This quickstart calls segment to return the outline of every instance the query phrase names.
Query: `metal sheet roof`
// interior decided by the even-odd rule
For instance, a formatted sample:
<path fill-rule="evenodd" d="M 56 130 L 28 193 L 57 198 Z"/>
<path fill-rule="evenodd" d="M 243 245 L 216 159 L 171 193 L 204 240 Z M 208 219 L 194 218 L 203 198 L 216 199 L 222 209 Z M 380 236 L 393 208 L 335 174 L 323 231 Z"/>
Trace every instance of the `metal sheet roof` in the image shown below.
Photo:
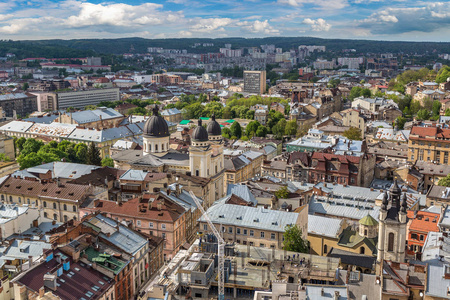
<path fill-rule="evenodd" d="M 330 218 L 314 215 L 308 215 L 308 234 L 313 234 L 325 236 L 333 238 L 337 237 L 340 231 L 341 226 L 344 221 L 342 219 Z"/>

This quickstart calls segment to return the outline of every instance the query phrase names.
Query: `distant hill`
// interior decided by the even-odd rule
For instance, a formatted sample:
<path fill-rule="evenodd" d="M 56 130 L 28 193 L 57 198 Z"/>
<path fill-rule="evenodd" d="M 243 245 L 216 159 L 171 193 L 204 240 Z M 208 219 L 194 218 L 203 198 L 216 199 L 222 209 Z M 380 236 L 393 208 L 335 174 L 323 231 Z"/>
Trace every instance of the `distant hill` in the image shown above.
<path fill-rule="evenodd" d="M 428 42 L 375 41 L 367 40 L 324 39 L 309 37 L 268 37 L 266 38 L 227 38 L 209 39 L 205 38 L 159 39 L 130 38 L 110 39 L 92 39 L 58 40 L 18 41 L 0 41 L 0 57 L 8 52 L 15 53 L 19 58 L 32 57 L 62 58 L 67 57 L 86 56 L 98 54 L 120 54 L 130 52 L 131 45 L 136 53 L 145 53 L 148 47 L 160 47 L 174 49 L 187 49 L 190 53 L 216 52 L 227 43 L 232 44 L 233 48 L 259 46 L 263 44 L 272 44 L 285 50 L 294 49 L 301 45 L 324 45 L 329 50 L 338 52 L 344 49 L 355 49 L 359 53 L 383 53 L 387 52 L 416 54 L 434 53 L 450 53 L 450 43 Z M 206 47 L 190 48 L 195 43 L 214 43 L 214 47 Z"/>

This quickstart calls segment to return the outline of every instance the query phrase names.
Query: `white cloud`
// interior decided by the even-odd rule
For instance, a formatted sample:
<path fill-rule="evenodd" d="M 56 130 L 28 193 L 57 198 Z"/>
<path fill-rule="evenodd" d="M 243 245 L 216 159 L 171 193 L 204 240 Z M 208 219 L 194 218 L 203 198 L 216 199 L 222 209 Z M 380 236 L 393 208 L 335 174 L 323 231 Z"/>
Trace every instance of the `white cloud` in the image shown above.
<path fill-rule="evenodd" d="M 341 9 L 348 6 L 349 4 L 347 0 L 278 0 L 278 3 L 292 6 L 297 7 L 304 6 L 302 5 L 308 4 L 312 5 L 317 6 L 324 10 L 330 10 Z"/>
<path fill-rule="evenodd" d="M 262 33 L 267 35 L 272 34 L 279 34 L 280 32 L 269 24 L 268 20 L 261 21 L 257 20 L 256 20 L 252 22 L 247 21 L 239 22 L 238 21 L 237 25 L 242 27 L 245 30 L 252 33 Z"/>
<path fill-rule="evenodd" d="M 333 27 L 324 20 L 325 19 L 319 18 L 316 20 L 311 19 L 309 18 L 305 18 L 302 23 L 304 24 L 311 25 L 311 30 L 314 31 L 328 31 Z"/>
<path fill-rule="evenodd" d="M 211 18 L 203 19 L 198 18 L 190 20 L 192 24 L 190 28 L 192 31 L 201 32 L 210 32 L 216 30 L 224 31 L 224 27 L 230 25 L 233 21 L 232 19 L 228 18 Z"/>

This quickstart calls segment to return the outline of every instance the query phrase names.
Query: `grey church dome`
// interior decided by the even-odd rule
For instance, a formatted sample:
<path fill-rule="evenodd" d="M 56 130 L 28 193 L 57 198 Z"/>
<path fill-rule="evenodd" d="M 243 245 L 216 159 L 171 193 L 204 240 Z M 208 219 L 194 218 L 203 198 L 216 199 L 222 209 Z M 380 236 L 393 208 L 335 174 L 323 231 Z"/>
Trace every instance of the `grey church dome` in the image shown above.
<path fill-rule="evenodd" d="M 169 129 L 167 123 L 163 117 L 161 117 L 158 113 L 159 108 L 156 105 L 153 109 L 153 114 L 146 122 L 144 126 L 143 133 L 144 135 L 152 137 L 166 137 L 170 136 Z"/>
<path fill-rule="evenodd" d="M 207 128 L 207 132 L 209 136 L 217 136 L 221 135 L 221 129 L 220 124 L 215 120 L 215 116 L 214 113 L 211 117 L 211 121 L 208 123 Z"/>
<path fill-rule="evenodd" d="M 208 133 L 206 129 L 202 126 L 202 121 L 200 118 L 198 121 L 198 125 L 194 130 L 192 135 L 192 139 L 197 142 L 203 142 L 208 141 Z"/>

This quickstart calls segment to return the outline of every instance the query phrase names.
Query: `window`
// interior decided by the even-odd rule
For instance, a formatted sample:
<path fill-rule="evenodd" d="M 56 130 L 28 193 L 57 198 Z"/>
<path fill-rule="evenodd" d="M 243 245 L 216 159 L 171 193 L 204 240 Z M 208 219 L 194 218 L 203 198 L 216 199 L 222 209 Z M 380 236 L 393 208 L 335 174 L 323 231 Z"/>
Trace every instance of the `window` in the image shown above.
<path fill-rule="evenodd" d="M 1 195 L 1 201 L 4 201 L 5 198 L 4 195 Z"/>
<path fill-rule="evenodd" d="M 323 251 L 324 253 L 325 254 L 326 254 L 328 249 L 327 250 L 327 246 L 325 243 Z"/>
<path fill-rule="evenodd" d="M 264 248 L 265 246 L 265 244 L 261 243 L 260 242 L 260 247 Z"/>
<path fill-rule="evenodd" d="M 237 228 L 236 231 L 236 233 L 240 235 L 241 233 L 241 232 L 240 228 Z"/>
<path fill-rule="evenodd" d="M 365 248 L 364 247 L 360 247 L 360 254 L 365 254 Z"/>
<path fill-rule="evenodd" d="M 414 233 L 411 233 L 411 239 L 413 239 L 417 240 L 418 239 L 418 235 Z"/>
<path fill-rule="evenodd" d="M 57 220 L 57 214 L 54 214 L 53 217 L 54 220 Z"/>
<path fill-rule="evenodd" d="M 199 170 L 196 170 L 195 172 L 196 176 L 199 176 Z"/>
<path fill-rule="evenodd" d="M 274 240 L 276 239 L 276 237 L 275 233 L 271 233 L 271 239 Z"/>
<path fill-rule="evenodd" d="M 388 251 L 392 252 L 393 250 L 394 252 L 394 233 L 390 232 L 392 233 L 389 233 L 388 238 Z"/>
<path fill-rule="evenodd" d="M 47 218 L 48 218 L 48 216 L 47 212 L 44 212 L 44 217 Z"/>
<path fill-rule="evenodd" d="M 250 236 L 254 236 L 254 231 L 252 230 L 250 230 L 249 234 Z"/>
<path fill-rule="evenodd" d="M 247 235 L 247 229 L 243 229 L 243 234 L 246 235 Z"/>
<path fill-rule="evenodd" d="M 68 219 L 67 215 L 64 215 L 64 222 L 67 222 L 68 220 Z"/>
<path fill-rule="evenodd" d="M 153 228 L 153 222 L 149 222 L 149 228 Z"/>
<path fill-rule="evenodd" d="M 141 226 L 141 221 L 139 220 L 137 220 L 136 223 L 137 226 Z"/>
<path fill-rule="evenodd" d="M 29 198 L 27 198 L 27 204 L 30 204 L 31 203 Z"/>
<path fill-rule="evenodd" d="M 148 144 L 148 150 L 150 153 L 151 149 L 151 144 Z"/>
<path fill-rule="evenodd" d="M 166 224 L 161 224 L 161 229 L 164 230 L 166 229 Z"/>
<path fill-rule="evenodd" d="M 158 150 L 158 145 L 156 143 L 155 148 L 156 153 Z"/>
<path fill-rule="evenodd" d="M 67 205 L 65 204 L 64 203 L 63 208 L 66 212 L 67 208 Z"/>
<path fill-rule="evenodd" d="M 18 200 L 20 204 L 21 202 L 21 197 L 18 197 Z"/>
<path fill-rule="evenodd" d="M 232 234 L 233 232 L 233 228 L 231 227 L 228 228 L 228 233 Z"/>
<path fill-rule="evenodd" d="M 43 207 L 46 208 L 47 206 L 47 205 L 46 201 L 43 201 Z"/>
<path fill-rule="evenodd" d="M 420 235 L 420 241 L 424 241 L 424 235 Z"/>
<path fill-rule="evenodd" d="M 208 228 L 207 224 L 204 224 L 203 226 L 203 230 L 207 231 L 208 229 Z"/>
<path fill-rule="evenodd" d="M 364 236 L 367 236 L 368 234 L 368 233 L 367 229 L 364 229 Z"/>
<path fill-rule="evenodd" d="M 73 212 L 76 212 L 77 210 L 77 208 L 74 204 L 73 206 Z"/>
<path fill-rule="evenodd" d="M 264 238 L 265 236 L 265 232 L 261 232 L 260 235 L 261 238 Z"/>
<path fill-rule="evenodd" d="M 57 209 L 57 207 L 56 202 L 53 202 L 53 209 Z"/>
<path fill-rule="evenodd" d="M 166 239 L 166 234 L 164 233 L 162 233 L 162 238 L 165 239 Z"/>
<path fill-rule="evenodd" d="M 161 145 L 162 151 L 164 151 L 164 144 Z"/>

